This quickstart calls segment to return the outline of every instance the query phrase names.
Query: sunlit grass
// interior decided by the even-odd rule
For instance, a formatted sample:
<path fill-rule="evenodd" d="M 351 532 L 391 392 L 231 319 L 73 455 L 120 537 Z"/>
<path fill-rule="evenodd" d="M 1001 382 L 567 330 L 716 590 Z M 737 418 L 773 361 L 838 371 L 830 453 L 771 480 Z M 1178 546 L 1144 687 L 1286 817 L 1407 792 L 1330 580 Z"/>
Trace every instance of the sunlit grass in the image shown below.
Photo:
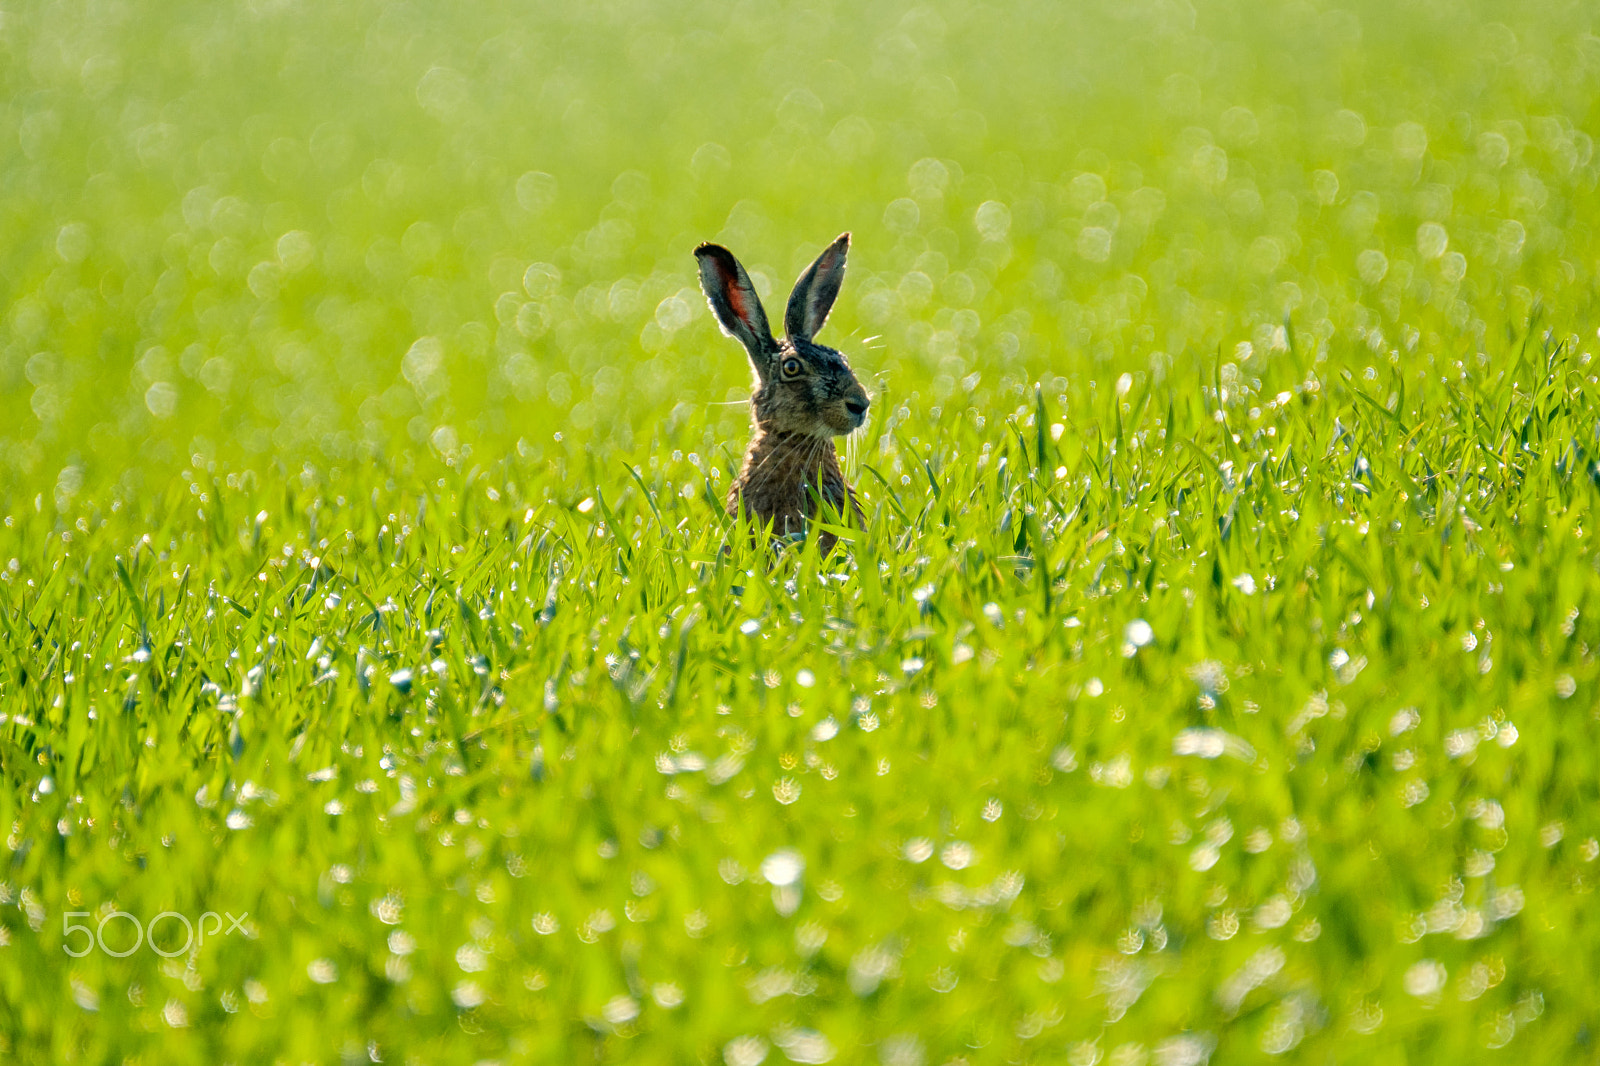
<path fill-rule="evenodd" d="M 623 4 L 572 10 L 38 5 L 0 13 L 0 107 L 16 137 L 0 161 L 0 775 L 0 1050 L 23 1061 L 721 1061 L 1190 1063 L 1309 1057 L 1379 1062 L 1586 1061 L 1599 945 L 1586 913 L 1597 870 L 1595 466 L 1596 27 L 1580 8 L 1532 5 L 1507 27 L 1456 8 L 936 7 L 796 10 Z M 870 521 L 828 558 L 800 544 L 764 554 L 722 512 L 748 431 L 744 358 L 704 311 L 690 250 L 717 238 L 746 261 L 771 310 L 825 240 L 855 231 L 844 294 L 821 339 L 844 349 L 875 394 L 869 423 L 843 450 Z M 117 958 L 164 911 L 208 931 L 187 953 L 179 920 Z M 74 958 L 85 923 L 106 943 Z"/>

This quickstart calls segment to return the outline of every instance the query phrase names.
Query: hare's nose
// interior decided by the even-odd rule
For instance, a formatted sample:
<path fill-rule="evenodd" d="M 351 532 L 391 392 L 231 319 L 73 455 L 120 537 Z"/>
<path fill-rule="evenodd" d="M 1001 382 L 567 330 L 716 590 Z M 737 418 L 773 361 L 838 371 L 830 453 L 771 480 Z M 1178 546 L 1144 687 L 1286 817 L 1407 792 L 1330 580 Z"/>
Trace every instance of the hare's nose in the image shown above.
<path fill-rule="evenodd" d="M 845 406 L 852 416 L 858 418 L 864 415 L 869 406 L 869 402 L 864 396 L 859 398 L 850 398 L 845 401 Z"/>

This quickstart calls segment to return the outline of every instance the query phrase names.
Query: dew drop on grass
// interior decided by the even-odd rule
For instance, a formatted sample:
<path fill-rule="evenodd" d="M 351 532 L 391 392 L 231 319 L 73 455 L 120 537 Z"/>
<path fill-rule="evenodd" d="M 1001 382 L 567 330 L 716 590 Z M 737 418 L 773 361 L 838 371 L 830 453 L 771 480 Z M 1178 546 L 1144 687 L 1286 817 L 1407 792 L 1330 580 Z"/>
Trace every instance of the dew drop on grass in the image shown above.
<path fill-rule="evenodd" d="M 640 1015 L 640 1004 L 629 996 L 618 996 L 608 1001 L 602 1008 L 601 1014 L 605 1021 L 613 1026 L 622 1025 L 633 1020 Z"/>
<path fill-rule="evenodd" d="M 760 868 L 763 879 L 773 886 L 780 887 L 792 886 L 800 882 L 806 866 L 803 856 L 799 852 L 792 849 L 782 849 L 771 854 L 764 859 Z"/>
<path fill-rule="evenodd" d="M 804 1066 L 818 1066 L 831 1062 L 836 1054 L 834 1047 L 824 1034 L 815 1029 L 780 1029 L 774 1032 L 773 1038 L 789 1061 Z"/>
<path fill-rule="evenodd" d="M 964 869 L 974 864 L 977 858 L 976 853 L 970 845 L 962 841 L 952 841 L 943 848 L 940 853 L 940 860 L 943 865 L 952 870 L 959 870 Z"/>
<path fill-rule="evenodd" d="M 1220 757 L 1225 749 L 1224 734 L 1219 730 L 1200 727 L 1183 730 L 1173 740 L 1173 753 L 1177 755 L 1198 756 L 1202 758 L 1213 759 Z"/>
<path fill-rule="evenodd" d="M 743 1035 L 734 1038 L 724 1045 L 722 1055 L 725 1066 L 761 1066 L 768 1056 L 769 1044 L 759 1036 Z"/>
<path fill-rule="evenodd" d="M 1438 995 L 1444 988 L 1448 975 L 1444 964 L 1433 959 L 1424 959 L 1415 963 L 1405 971 L 1403 985 L 1409 995 L 1419 998 L 1428 998 Z"/>

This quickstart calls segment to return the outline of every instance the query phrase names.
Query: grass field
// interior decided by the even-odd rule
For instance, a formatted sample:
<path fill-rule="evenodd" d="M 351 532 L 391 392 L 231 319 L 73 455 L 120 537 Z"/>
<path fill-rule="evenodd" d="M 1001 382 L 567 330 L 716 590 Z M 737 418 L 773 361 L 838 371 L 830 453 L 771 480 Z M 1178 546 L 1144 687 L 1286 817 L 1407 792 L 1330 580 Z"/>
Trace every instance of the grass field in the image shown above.
<path fill-rule="evenodd" d="M 1580 3 L 1187 3 L 506 5 L 64 2 L 0 3 L 0 1059 L 29 1063 L 1050 1063 L 1165 1066 L 1285 1061 L 1388 1063 L 1597 1062 L 1600 849 L 1599 240 L 1600 14 Z M 820 340 L 844 349 L 875 396 L 868 425 L 840 448 L 870 520 L 833 554 L 755 552 L 721 507 L 748 435 L 748 363 L 707 314 L 690 251 L 714 238 L 744 259 L 774 316 L 802 267 L 842 229 L 854 234 L 844 294 Z"/>

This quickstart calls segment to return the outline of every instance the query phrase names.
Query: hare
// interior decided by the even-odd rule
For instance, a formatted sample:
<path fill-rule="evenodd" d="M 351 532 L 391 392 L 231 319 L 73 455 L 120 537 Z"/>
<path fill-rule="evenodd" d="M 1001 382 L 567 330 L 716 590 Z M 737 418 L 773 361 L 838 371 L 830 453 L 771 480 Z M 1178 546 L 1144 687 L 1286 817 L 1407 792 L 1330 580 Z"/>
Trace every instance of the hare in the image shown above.
<path fill-rule="evenodd" d="M 722 330 L 743 344 L 754 366 L 753 433 L 740 473 L 728 493 L 728 512 L 737 515 L 741 509 L 758 522 L 770 524 L 775 537 L 804 533 L 820 498 L 859 527 L 865 524 L 855 493 L 843 477 L 832 437 L 848 434 L 862 425 L 871 400 L 840 352 L 813 342 L 841 289 L 850 234 L 837 238 L 799 278 L 788 301 L 785 317 L 786 340 L 773 339 L 762 304 L 744 268 L 726 248 L 708 242 L 695 249 L 703 291 Z M 827 555 L 837 538 L 825 531 L 818 536 L 819 553 Z"/>

